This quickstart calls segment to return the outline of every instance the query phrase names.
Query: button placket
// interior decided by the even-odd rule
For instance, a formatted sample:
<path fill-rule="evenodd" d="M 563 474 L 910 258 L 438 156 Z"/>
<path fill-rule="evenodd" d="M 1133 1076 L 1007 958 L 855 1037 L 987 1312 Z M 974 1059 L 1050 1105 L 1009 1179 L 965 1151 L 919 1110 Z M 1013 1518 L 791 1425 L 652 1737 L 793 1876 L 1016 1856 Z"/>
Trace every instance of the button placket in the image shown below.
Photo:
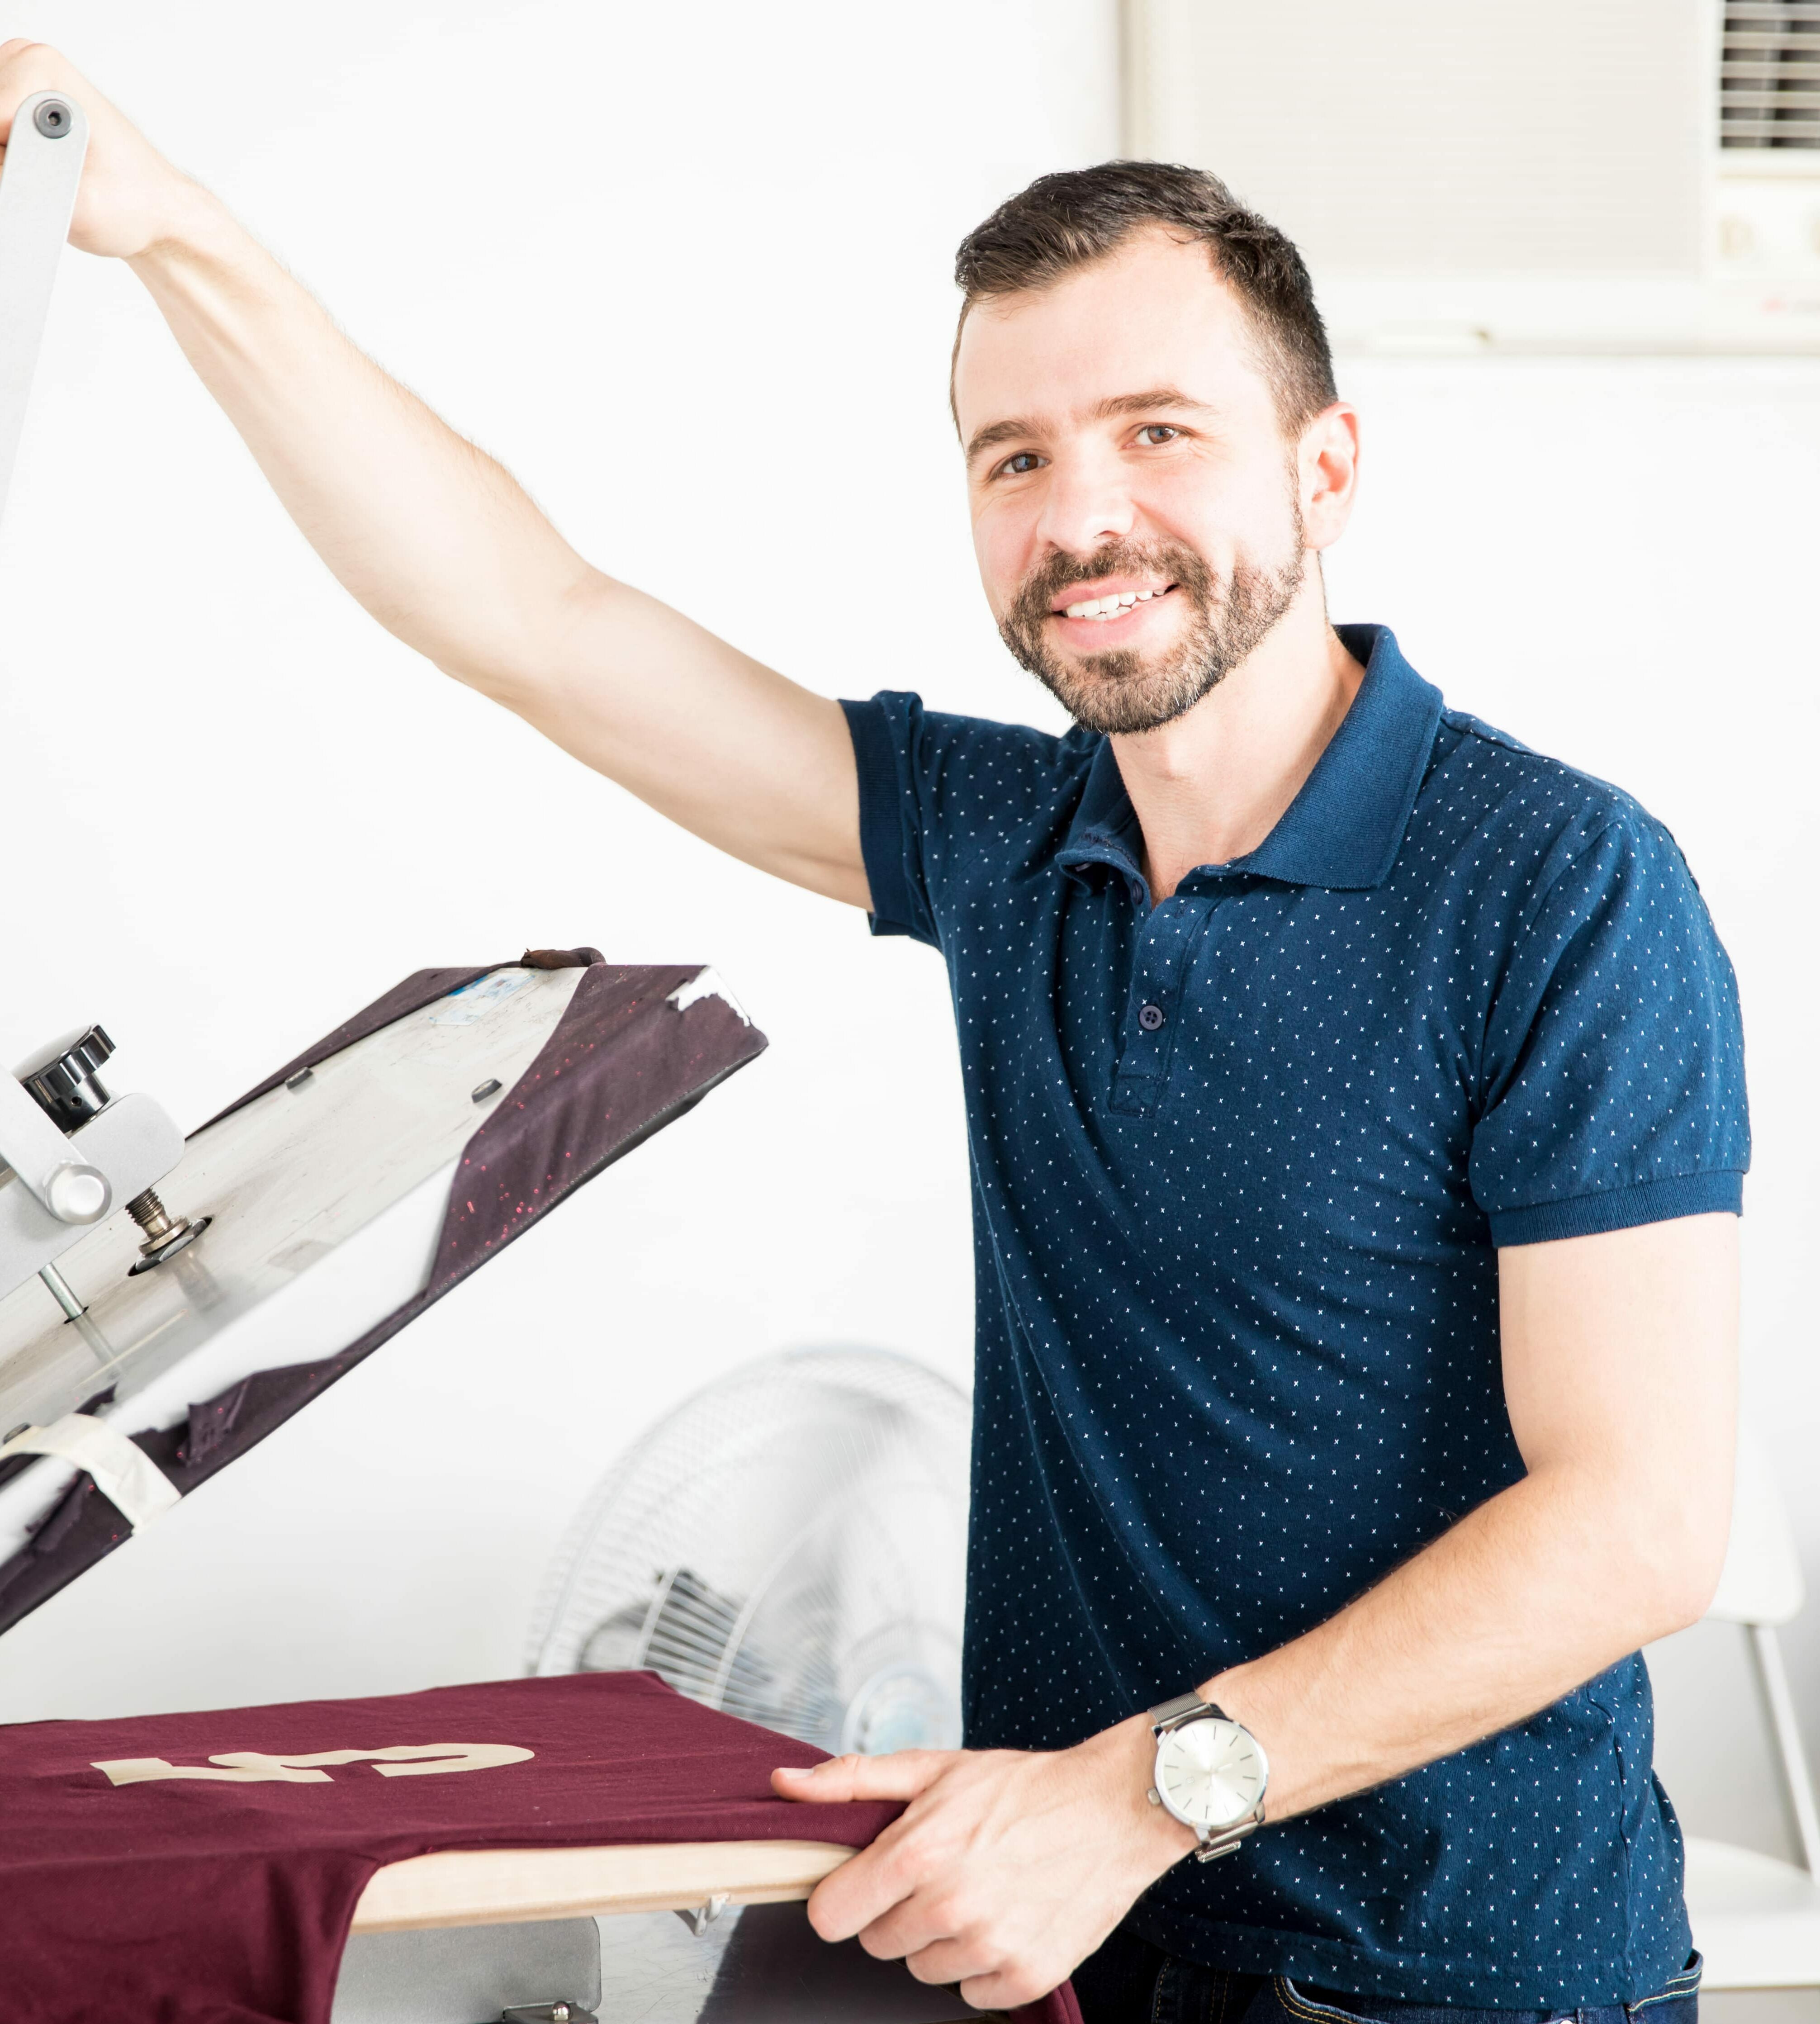
<path fill-rule="evenodd" d="M 1139 936 L 1114 1079 L 1113 1108 L 1129 1114 L 1147 1114 L 1159 1103 L 1169 1074 L 1180 984 L 1192 951 L 1204 933 L 1218 900 L 1214 896 L 1173 896 L 1154 908 Z"/>

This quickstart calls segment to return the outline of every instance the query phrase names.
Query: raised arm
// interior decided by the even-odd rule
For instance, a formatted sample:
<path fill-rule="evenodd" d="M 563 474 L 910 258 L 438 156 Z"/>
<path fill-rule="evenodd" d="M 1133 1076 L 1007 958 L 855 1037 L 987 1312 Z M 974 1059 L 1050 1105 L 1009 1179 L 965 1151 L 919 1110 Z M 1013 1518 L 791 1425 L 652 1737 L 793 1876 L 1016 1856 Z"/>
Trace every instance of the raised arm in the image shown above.
<path fill-rule="evenodd" d="M 298 525 L 337 578 L 385 627 L 452 676 L 512 709 L 569 751 L 697 834 L 746 861 L 829 896 L 864 907 L 868 896 L 859 844 L 855 762 L 838 706 L 787 680 L 655 599 L 603 574 L 574 552 L 504 469 L 464 439 L 350 343 L 316 301 L 204 190 L 180 174 L 52 49 L 15 40 L 0 46 L 0 143 L 20 103 L 46 88 L 67 91 L 88 113 L 92 138 L 71 239 L 84 251 L 127 258 Z"/>

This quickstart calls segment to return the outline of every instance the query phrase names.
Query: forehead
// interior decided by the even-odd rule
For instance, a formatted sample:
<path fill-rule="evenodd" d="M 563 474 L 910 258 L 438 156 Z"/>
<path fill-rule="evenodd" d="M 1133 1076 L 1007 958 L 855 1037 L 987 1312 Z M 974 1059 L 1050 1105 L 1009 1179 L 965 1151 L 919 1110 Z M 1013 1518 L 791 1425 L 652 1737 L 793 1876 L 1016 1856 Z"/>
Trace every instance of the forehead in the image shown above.
<path fill-rule="evenodd" d="M 1158 229 L 1138 234 L 1110 255 L 1049 287 L 980 302 L 966 317 L 955 360 L 954 397 L 961 440 L 1011 417 L 1061 422 L 1090 415 L 1101 402 L 1141 389 L 1171 386 L 1211 408 L 1274 415 L 1252 324 L 1238 296 L 1214 271 L 1207 248 Z"/>

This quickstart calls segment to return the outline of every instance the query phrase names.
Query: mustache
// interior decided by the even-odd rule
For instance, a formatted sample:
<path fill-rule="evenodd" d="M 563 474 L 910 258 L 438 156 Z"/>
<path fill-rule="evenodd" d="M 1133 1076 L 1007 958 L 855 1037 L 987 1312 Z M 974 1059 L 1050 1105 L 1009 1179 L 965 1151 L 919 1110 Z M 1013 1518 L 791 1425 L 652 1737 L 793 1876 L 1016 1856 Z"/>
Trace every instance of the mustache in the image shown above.
<path fill-rule="evenodd" d="M 1152 547 L 1114 541 L 1087 558 L 1057 552 L 1032 573 L 1020 587 L 1007 616 L 1011 625 L 1026 637 L 1037 636 L 1062 593 L 1071 586 L 1118 574 L 1155 574 L 1165 576 L 1197 607 L 1205 611 L 1213 600 L 1213 575 L 1201 556 L 1183 544 L 1170 543 Z"/>

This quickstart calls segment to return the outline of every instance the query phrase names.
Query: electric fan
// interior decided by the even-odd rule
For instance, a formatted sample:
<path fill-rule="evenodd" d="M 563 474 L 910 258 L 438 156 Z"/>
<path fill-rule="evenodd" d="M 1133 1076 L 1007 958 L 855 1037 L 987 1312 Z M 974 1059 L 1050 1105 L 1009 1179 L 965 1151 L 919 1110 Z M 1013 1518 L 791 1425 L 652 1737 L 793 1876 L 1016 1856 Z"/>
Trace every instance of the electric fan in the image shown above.
<path fill-rule="evenodd" d="M 552 1564 L 534 1614 L 529 1668 L 535 1674 L 649 1667 L 685 1696 L 837 1753 L 959 1746 L 959 1685 L 971 1414 L 967 1398 L 952 1384 L 908 1358 L 882 1351 L 833 1348 L 791 1351 L 761 1359 L 705 1388 L 659 1422 L 622 1455 L 589 1498 Z"/>

